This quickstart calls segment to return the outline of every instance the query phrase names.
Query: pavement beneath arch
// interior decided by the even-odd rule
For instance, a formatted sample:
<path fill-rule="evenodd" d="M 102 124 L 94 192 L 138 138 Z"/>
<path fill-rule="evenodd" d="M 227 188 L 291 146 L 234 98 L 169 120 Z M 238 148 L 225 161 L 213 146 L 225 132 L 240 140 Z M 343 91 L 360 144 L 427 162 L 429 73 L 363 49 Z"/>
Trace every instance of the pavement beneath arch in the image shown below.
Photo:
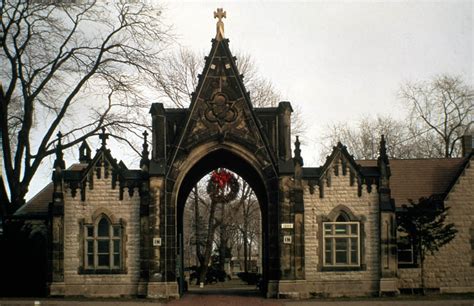
<path fill-rule="evenodd" d="M 6 298 L 0 297 L 0 306 L 120 306 L 230 306 L 321 306 L 325 305 L 332 306 L 474 306 L 474 294 L 456 295 L 433 295 L 424 297 L 416 296 L 406 296 L 378 298 L 332 299 L 294 300 L 268 299 L 262 297 L 257 289 L 253 286 L 249 286 L 237 281 L 233 280 L 229 282 L 208 285 L 203 288 L 191 285 L 188 292 L 181 299 L 168 301 L 139 298 L 112 298 L 108 299 L 80 298 Z"/>

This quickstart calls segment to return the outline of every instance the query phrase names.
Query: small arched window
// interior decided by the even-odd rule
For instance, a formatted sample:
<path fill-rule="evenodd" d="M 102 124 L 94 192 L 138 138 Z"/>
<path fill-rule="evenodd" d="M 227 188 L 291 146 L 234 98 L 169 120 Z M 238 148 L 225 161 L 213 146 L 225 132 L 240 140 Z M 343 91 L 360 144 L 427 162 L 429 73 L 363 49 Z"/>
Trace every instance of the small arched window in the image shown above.
<path fill-rule="evenodd" d="M 341 210 L 334 219 L 334 221 L 328 222 L 323 222 L 323 266 L 328 267 L 360 267 L 360 222 L 358 221 L 351 220 L 349 214 Z"/>
<path fill-rule="evenodd" d="M 84 266 L 88 270 L 108 270 L 121 268 L 122 230 L 120 224 L 112 224 L 108 218 L 104 215 L 102 215 L 95 224 L 85 226 L 85 262 Z"/>

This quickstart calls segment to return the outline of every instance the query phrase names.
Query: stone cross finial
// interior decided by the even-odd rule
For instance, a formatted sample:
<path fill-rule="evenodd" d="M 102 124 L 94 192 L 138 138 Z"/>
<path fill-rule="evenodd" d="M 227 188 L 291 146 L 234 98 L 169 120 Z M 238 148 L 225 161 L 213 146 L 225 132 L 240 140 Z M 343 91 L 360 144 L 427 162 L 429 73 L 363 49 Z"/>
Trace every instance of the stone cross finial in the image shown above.
<path fill-rule="evenodd" d="M 217 8 L 216 12 L 214 12 L 214 18 L 218 18 L 218 21 L 216 25 L 216 40 L 220 41 L 221 40 L 224 38 L 224 24 L 222 20 L 222 18 L 226 18 L 226 11 L 223 10 L 223 8 Z"/>
<path fill-rule="evenodd" d="M 62 134 L 60 131 L 57 133 L 58 141 L 58 147 L 61 147 L 61 142 Z"/>
<path fill-rule="evenodd" d="M 303 166 L 303 159 L 301 155 L 301 151 L 300 146 L 299 136 L 296 136 L 295 146 L 294 155 L 294 161 L 298 163 L 302 166 Z"/>
<path fill-rule="evenodd" d="M 62 136 L 63 136 L 61 132 L 58 132 L 57 137 L 58 135 L 58 143 L 56 147 L 56 159 L 54 163 L 53 167 L 58 170 L 58 168 L 63 169 L 65 169 L 65 163 L 63 159 L 62 145 L 61 140 Z"/>
<path fill-rule="evenodd" d="M 109 137 L 108 134 L 105 133 L 105 129 L 106 128 L 102 127 L 102 134 L 99 135 L 99 137 L 102 141 L 102 147 L 105 147 L 106 145 L 106 141 L 108 138 Z"/>
<path fill-rule="evenodd" d="M 148 159 L 148 147 L 147 138 L 148 134 L 146 130 L 145 130 L 143 134 L 142 135 L 144 136 L 143 151 L 143 155 L 147 157 Z"/>

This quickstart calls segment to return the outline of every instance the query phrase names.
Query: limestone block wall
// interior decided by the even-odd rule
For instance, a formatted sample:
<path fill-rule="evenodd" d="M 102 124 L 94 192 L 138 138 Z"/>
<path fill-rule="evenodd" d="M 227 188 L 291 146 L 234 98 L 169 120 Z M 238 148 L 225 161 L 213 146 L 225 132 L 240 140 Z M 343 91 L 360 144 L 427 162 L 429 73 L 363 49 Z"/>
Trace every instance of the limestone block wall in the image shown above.
<path fill-rule="evenodd" d="M 454 240 L 440 249 L 440 251 L 433 256 L 428 256 L 425 261 L 425 279 L 427 288 L 438 288 L 443 292 L 474 292 L 474 227 L 474 171 L 471 160 L 468 166 L 460 177 L 447 197 L 445 205 L 450 208 L 446 222 L 450 223 L 454 223 L 458 232 Z M 415 269 L 399 269 L 399 284 L 400 288 L 420 288 L 420 269 Z"/>
<path fill-rule="evenodd" d="M 134 195 L 130 197 L 127 187 L 124 191 L 123 200 L 120 200 L 118 183 L 115 189 L 112 189 L 111 175 L 104 179 L 104 172 L 102 167 L 102 175 L 99 179 L 94 174 L 93 189 L 87 187 L 85 201 L 81 201 L 80 191 L 78 188 L 76 196 L 72 197 L 70 188 L 66 187 L 64 197 L 64 273 L 65 295 L 104 296 L 119 296 L 136 295 L 139 278 L 139 268 L 140 233 L 139 214 L 140 201 L 138 189 L 135 189 Z M 122 218 L 124 226 L 123 257 L 125 269 L 123 274 L 81 274 L 80 268 L 83 264 L 83 242 L 81 225 L 81 220 L 91 224 L 93 215 L 103 213 L 118 221 Z"/>
<path fill-rule="evenodd" d="M 350 296 L 374 294 L 378 292 L 380 269 L 379 215 L 378 196 L 376 186 L 372 185 L 372 190 L 369 194 L 366 186 L 362 184 L 362 195 L 358 196 L 357 181 L 351 187 L 349 170 L 346 175 L 342 175 L 341 164 L 337 176 L 332 171 L 330 187 L 324 182 L 324 197 L 320 199 L 319 188 L 315 185 L 314 194 L 310 193 L 308 182 L 304 182 L 305 230 L 305 272 L 308 293 L 313 296 Z M 322 271 L 322 250 L 323 246 L 322 235 L 322 218 L 328 214 L 339 205 L 344 205 L 350 209 L 355 216 L 362 219 L 361 235 L 363 238 L 361 242 L 361 257 L 362 269 L 355 271 Z"/>

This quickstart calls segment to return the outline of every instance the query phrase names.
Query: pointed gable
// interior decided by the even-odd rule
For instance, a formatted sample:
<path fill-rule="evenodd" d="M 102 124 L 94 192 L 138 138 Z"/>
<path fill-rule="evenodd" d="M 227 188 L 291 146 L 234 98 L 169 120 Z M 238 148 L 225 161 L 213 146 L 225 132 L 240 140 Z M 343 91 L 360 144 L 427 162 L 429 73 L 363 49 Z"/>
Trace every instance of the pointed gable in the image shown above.
<path fill-rule="evenodd" d="M 94 179 L 111 178 L 112 185 L 110 189 L 115 189 L 118 185 L 120 193 L 120 199 L 123 199 L 124 188 L 128 188 L 130 196 L 132 196 L 135 188 L 140 187 L 143 181 L 146 177 L 141 170 L 129 170 L 122 161 L 118 162 L 111 154 L 109 150 L 104 145 L 98 149 L 95 155 L 87 165 L 79 171 L 76 170 L 64 171 L 64 182 L 68 185 L 71 190 L 71 195 L 75 198 L 78 189 L 80 189 L 81 195 L 81 200 L 85 200 L 85 195 L 88 189 L 94 189 Z"/>
<path fill-rule="evenodd" d="M 211 51 L 207 57 L 203 72 L 199 77 L 198 85 L 192 96 L 192 101 L 178 137 L 176 136 L 174 146 L 176 150 L 172 153 L 169 163 L 173 162 L 180 150 L 188 151 L 201 143 L 218 140 L 219 142 L 232 141 L 251 148 L 266 164 L 275 164 L 275 153 L 270 147 L 266 136 L 262 131 L 261 125 L 253 109 L 248 92 L 246 90 L 236 65 L 235 60 L 230 51 L 228 39 L 217 40 L 213 38 Z"/>
<path fill-rule="evenodd" d="M 324 197 L 324 184 L 331 186 L 331 176 L 333 175 L 337 176 L 341 175 L 344 176 L 349 175 L 349 183 L 351 186 L 357 183 L 358 189 L 358 195 L 361 196 L 362 192 L 362 185 L 365 184 L 369 193 L 373 190 L 371 190 L 373 184 L 378 184 L 378 179 L 380 175 L 378 168 L 374 166 L 363 167 L 354 160 L 353 156 L 348 153 L 346 146 L 339 142 L 334 148 L 331 155 L 327 157 L 325 164 L 319 168 L 303 168 L 303 178 L 307 180 L 310 188 L 310 192 L 313 193 L 315 185 L 319 185 L 320 197 Z"/>
<path fill-rule="evenodd" d="M 88 189 L 94 189 L 94 180 L 104 178 L 111 176 L 112 180 L 112 184 L 111 189 L 120 188 L 120 197 L 122 198 L 126 188 L 128 188 L 129 195 L 133 195 L 134 188 L 140 187 L 147 177 L 145 173 L 141 170 L 131 170 L 127 168 L 123 161 L 118 162 L 111 154 L 109 149 L 102 147 L 96 150 L 95 156 L 87 162 L 81 159 L 81 163 L 76 163 L 72 165 L 67 169 L 63 171 L 64 177 L 64 181 L 70 189 L 71 195 L 76 198 L 79 189 L 82 201 Z M 14 214 L 17 216 L 39 216 L 48 214 L 49 203 L 51 202 L 54 189 L 53 183 L 49 183 Z"/>

